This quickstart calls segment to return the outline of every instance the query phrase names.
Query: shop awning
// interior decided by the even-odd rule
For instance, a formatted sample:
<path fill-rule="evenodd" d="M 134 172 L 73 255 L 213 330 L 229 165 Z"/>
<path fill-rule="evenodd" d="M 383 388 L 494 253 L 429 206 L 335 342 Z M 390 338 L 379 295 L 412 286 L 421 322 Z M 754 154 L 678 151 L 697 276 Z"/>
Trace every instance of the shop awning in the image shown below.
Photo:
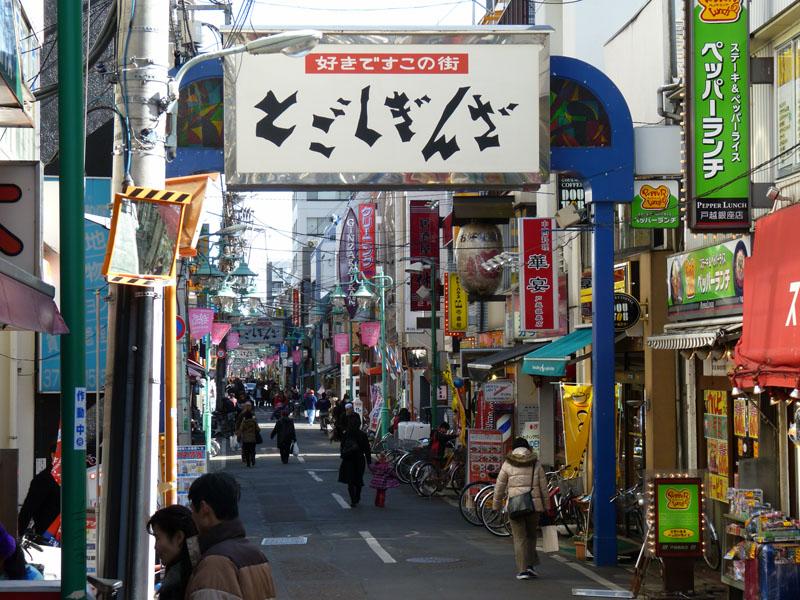
<path fill-rule="evenodd" d="M 717 342 L 727 341 L 731 338 L 737 336 L 742 327 L 742 322 L 726 324 L 692 327 L 690 322 L 683 327 L 665 329 L 664 333 L 651 336 L 646 340 L 650 347 L 657 350 L 690 350 L 714 346 Z"/>
<path fill-rule="evenodd" d="M 754 243 L 751 257 L 744 259 L 746 282 L 744 288 L 743 317 L 744 327 L 734 355 L 735 367 L 733 382 L 742 389 L 755 386 L 795 388 L 800 382 L 800 277 L 800 256 L 794 248 L 800 228 L 800 205 L 796 204 L 763 217 L 756 222 Z"/>
<path fill-rule="evenodd" d="M 544 346 L 547 343 L 522 343 L 509 348 L 506 348 L 498 352 L 486 355 L 469 362 L 468 366 L 487 369 L 502 365 L 505 363 L 512 361 Z"/>
<path fill-rule="evenodd" d="M 566 372 L 566 367 L 572 355 L 582 348 L 592 344 L 592 328 L 586 328 L 577 330 L 546 345 L 532 352 L 524 357 L 523 366 L 523 372 L 530 375 L 551 376 L 563 376 Z"/>
<path fill-rule="evenodd" d="M 33 331 L 55 335 L 69 334 L 69 331 L 53 300 L 56 289 L 6 261 L 0 260 L 0 329 L 28 331 Z"/>
<path fill-rule="evenodd" d="M 202 365 L 191 359 L 187 359 L 187 367 L 189 375 L 196 378 L 206 378 L 206 372 Z"/>

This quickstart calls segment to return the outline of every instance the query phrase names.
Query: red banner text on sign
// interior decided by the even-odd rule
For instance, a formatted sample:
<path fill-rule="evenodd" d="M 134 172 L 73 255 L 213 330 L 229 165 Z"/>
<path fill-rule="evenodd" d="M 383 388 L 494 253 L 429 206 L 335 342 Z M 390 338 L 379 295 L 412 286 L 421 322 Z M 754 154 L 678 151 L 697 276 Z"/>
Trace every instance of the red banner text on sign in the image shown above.
<path fill-rule="evenodd" d="M 305 59 L 305 73 L 310 74 L 362 74 L 366 73 L 383 74 L 469 74 L 469 55 L 465 53 L 373 53 L 365 54 L 343 53 L 319 53 L 307 55 Z"/>
<path fill-rule="evenodd" d="M 521 218 L 519 229 L 519 243 L 521 263 L 520 288 L 521 328 L 525 331 L 549 330 L 558 328 L 559 323 L 558 308 L 558 273 L 554 241 L 555 219 Z"/>

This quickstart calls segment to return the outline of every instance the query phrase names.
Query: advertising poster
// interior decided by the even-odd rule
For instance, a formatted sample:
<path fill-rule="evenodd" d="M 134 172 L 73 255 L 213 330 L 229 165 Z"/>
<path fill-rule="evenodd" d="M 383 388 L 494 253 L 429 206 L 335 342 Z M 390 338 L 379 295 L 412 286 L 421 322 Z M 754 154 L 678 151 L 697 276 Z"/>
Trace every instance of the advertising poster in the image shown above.
<path fill-rule="evenodd" d="M 669 316 L 681 319 L 695 318 L 708 314 L 740 313 L 744 292 L 744 262 L 751 252 L 750 237 L 745 237 L 720 244 L 668 257 L 667 261 L 668 293 L 667 303 Z"/>
<path fill-rule="evenodd" d="M 502 438 L 502 434 L 498 431 L 490 429 L 468 429 L 467 434 L 467 483 L 478 481 L 491 481 L 489 474 L 499 472 L 504 460 L 505 453 Z"/>
<path fill-rule="evenodd" d="M 690 109 L 693 116 L 692 129 L 693 183 L 690 226 L 694 231 L 747 231 L 750 227 L 750 213 L 749 198 L 750 190 L 749 85 L 749 30 L 747 2 L 743 0 L 692 0 L 693 16 L 691 24 L 692 105 Z"/>
<path fill-rule="evenodd" d="M 195 446 L 178 446 L 177 449 L 177 491 L 178 503 L 185 506 L 189 505 L 188 492 L 192 482 L 207 472 L 207 464 L 206 447 L 203 445 Z"/>
<path fill-rule="evenodd" d="M 514 381 L 509 379 L 498 379 L 493 381 L 489 381 L 483 384 L 483 390 L 484 400 L 488 403 L 514 403 Z"/>
<path fill-rule="evenodd" d="M 702 500 L 700 479 L 692 478 L 655 478 L 654 483 L 655 505 L 656 547 L 655 556 L 660 557 L 689 557 L 702 555 Z"/>
<path fill-rule="evenodd" d="M 727 409 L 728 405 L 727 392 L 722 390 L 703 390 L 705 411 L 704 418 L 704 435 L 706 439 L 707 459 L 707 465 L 709 477 L 709 497 L 720 502 L 727 502 L 727 492 L 729 480 L 729 467 L 730 461 L 728 436 L 729 438 Z M 737 413 L 737 401 L 734 401 L 734 428 L 736 427 Z"/>
<path fill-rule="evenodd" d="M 591 385 L 573 385 L 561 384 L 562 406 L 566 467 L 577 467 L 583 458 L 588 446 L 591 422 L 593 390 Z"/>
<path fill-rule="evenodd" d="M 675 180 L 637 181 L 633 182 L 635 195 L 631 206 L 631 224 L 632 228 L 658 229 L 677 228 L 680 223 L 679 200 L 679 183 Z"/>
<path fill-rule="evenodd" d="M 746 398 L 736 398 L 734 401 L 734 411 L 733 432 L 735 436 L 744 437 L 747 435 L 747 428 L 748 404 Z"/>
<path fill-rule="evenodd" d="M 796 130 L 795 77 L 794 43 L 790 42 L 776 50 L 775 60 L 776 74 L 775 102 L 776 114 L 777 154 L 780 155 L 796 144 Z M 792 166 L 795 162 L 794 153 L 788 153 L 779 158 L 777 164 L 779 172 Z"/>

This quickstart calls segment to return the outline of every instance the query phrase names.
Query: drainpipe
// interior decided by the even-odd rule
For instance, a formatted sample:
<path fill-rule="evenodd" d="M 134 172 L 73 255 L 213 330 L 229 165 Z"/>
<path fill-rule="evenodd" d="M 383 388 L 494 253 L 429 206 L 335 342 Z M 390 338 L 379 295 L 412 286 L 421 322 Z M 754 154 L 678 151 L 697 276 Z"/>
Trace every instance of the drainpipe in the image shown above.
<path fill-rule="evenodd" d="M 8 332 L 8 370 L 7 374 L 8 378 L 8 442 L 7 447 L 14 449 L 18 448 L 18 405 L 19 400 L 18 387 L 17 362 L 18 344 L 17 332 Z"/>
<path fill-rule="evenodd" d="M 664 97 L 665 93 L 673 92 L 678 90 L 682 87 L 680 83 L 672 83 L 663 85 L 657 88 L 657 113 L 662 117 L 672 119 L 673 121 L 680 122 L 684 119 L 682 116 L 676 113 L 665 110 Z"/>

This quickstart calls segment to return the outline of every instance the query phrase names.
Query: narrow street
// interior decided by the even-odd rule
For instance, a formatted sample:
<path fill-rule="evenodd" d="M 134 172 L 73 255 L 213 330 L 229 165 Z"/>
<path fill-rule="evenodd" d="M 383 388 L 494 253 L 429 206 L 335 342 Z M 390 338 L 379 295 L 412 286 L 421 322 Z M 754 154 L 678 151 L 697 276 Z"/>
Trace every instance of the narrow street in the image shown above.
<path fill-rule="evenodd" d="M 468 525 L 459 514 L 454 495 L 421 499 L 406 485 L 388 492 L 386 509 L 374 508 L 374 491 L 366 485 L 360 506 L 350 509 L 345 486 L 337 482 L 339 460 L 338 445 L 331 445 L 316 425 L 296 424 L 302 460 L 292 457 L 284 467 L 269 437 L 272 426 L 263 410 L 258 415 L 266 443 L 258 451 L 256 468 L 247 469 L 236 456 L 217 459 L 216 467 L 224 466 L 242 485 L 241 515 L 250 538 L 259 541 L 272 566 L 279 599 L 402 599 L 421 598 L 458 599 L 543 597 L 552 600 L 571 597 L 571 588 L 609 588 L 615 584 L 624 589 L 630 577 L 623 569 L 599 570 L 588 564 L 580 565 L 560 555 L 540 555 L 542 561 L 539 580 L 517 581 L 510 538 L 495 538 L 484 529 Z"/>

